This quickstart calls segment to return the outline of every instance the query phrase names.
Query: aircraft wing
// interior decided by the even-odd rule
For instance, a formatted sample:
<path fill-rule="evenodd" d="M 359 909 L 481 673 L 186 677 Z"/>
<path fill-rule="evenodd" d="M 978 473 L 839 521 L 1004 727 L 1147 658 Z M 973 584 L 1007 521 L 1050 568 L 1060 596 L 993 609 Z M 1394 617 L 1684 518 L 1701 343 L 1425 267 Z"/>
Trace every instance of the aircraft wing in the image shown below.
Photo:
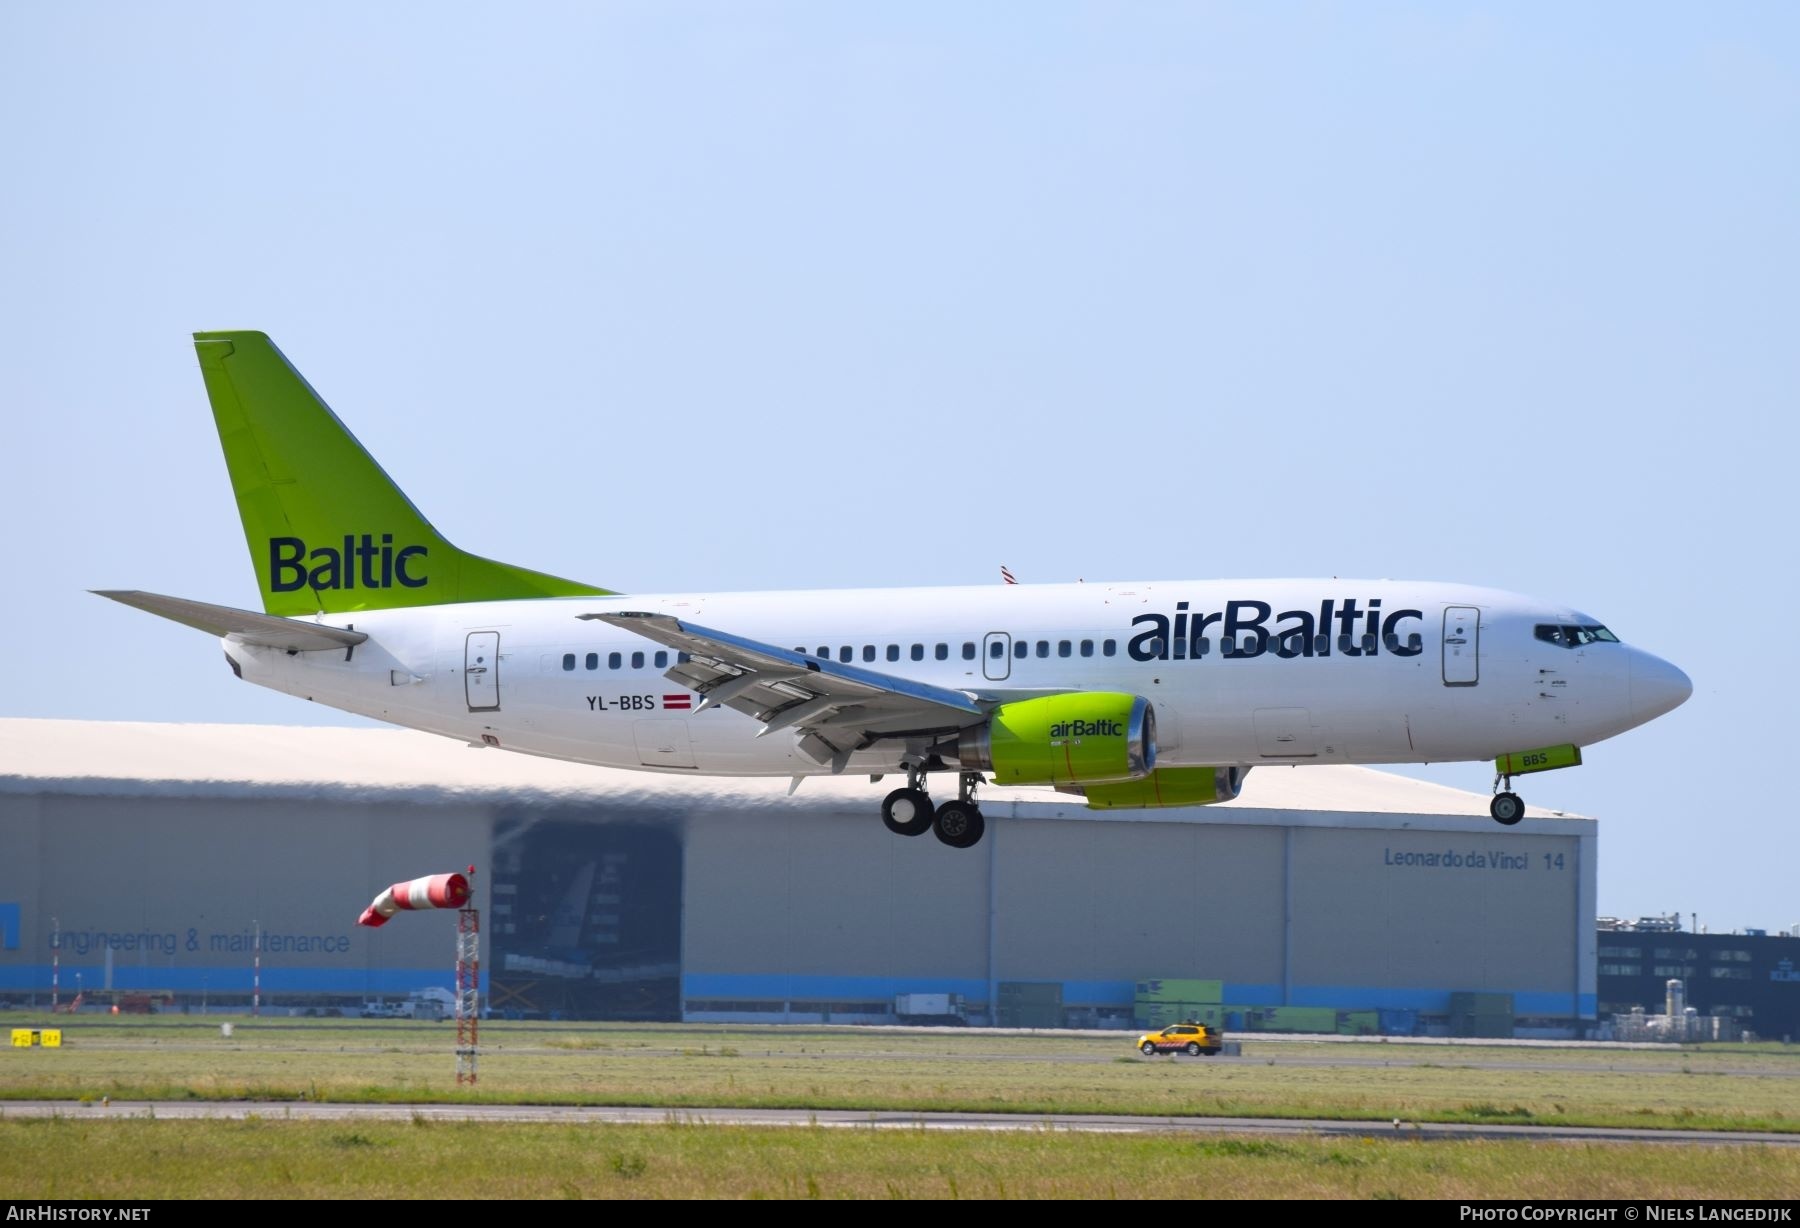
<path fill-rule="evenodd" d="M 758 737 L 790 727 L 800 734 L 800 748 L 819 763 L 846 761 L 850 752 L 886 738 L 952 733 L 984 719 L 990 708 L 971 694 L 814 657 L 660 614 L 622 612 L 581 614 L 579 619 L 600 621 L 636 633 L 682 653 L 664 676 L 702 695 L 697 711 L 722 705 L 764 722 Z"/>

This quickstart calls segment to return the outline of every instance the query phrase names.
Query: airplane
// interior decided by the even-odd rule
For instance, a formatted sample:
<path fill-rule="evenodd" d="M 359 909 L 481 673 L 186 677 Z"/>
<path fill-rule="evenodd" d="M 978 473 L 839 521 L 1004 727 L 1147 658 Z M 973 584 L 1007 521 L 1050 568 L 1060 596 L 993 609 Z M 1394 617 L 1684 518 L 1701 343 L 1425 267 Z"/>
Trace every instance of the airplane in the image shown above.
<path fill-rule="evenodd" d="M 1254 766 L 1495 761 L 1491 818 L 1510 827 L 1525 815 L 1512 777 L 1581 763 L 1581 749 L 1674 710 L 1693 690 L 1686 674 L 1569 606 L 1457 583 L 1327 579 L 1226 579 L 818 591 L 627 595 L 462 552 L 438 533 L 262 332 L 196 332 L 194 342 L 261 594 L 262 612 L 132 590 L 95 592 L 219 637 L 232 672 L 246 681 L 391 723 L 497 748 L 593 764 L 668 773 L 791 778 L 845 774 L 904 775 L 879 808 L 888 830 L 969 849 L 985 832 L 978 786 L 1052 786 L 1103 810 L 1207 805 L 1236 798 Z M 927 786 L 936 774 L 955 779 L 955 796 L 934 803 Z"/>

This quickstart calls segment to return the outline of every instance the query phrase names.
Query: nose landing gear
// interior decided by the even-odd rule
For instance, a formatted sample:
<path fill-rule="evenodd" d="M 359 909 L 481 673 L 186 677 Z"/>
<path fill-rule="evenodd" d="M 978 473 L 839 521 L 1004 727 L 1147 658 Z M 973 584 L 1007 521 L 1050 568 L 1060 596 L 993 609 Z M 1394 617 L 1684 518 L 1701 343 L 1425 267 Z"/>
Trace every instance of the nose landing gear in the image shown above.
<path fill-rule="evenodd" d="M 1525 805 L 1520 797 L 1511 791 L 1511 773 L 1495 776 L 1495 793 L 1490 803 L 1490 816 L 1497 822 L 1505 826 L 1515 825 L 1524 817 Z M 1503 779 L 1506 786 L 1505 791 L 1499 791 Z"/>

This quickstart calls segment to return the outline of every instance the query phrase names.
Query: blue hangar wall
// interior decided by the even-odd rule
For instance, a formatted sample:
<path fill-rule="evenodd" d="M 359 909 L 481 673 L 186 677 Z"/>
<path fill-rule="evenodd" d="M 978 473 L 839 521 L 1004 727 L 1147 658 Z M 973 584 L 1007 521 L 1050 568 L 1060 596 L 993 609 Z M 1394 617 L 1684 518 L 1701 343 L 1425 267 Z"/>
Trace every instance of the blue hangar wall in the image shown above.
<path fill-rule="evenodd" d="M 1000 1000 L 1006 983 L 1055 983 L 1071 1023 L 1128 1022 L 1137 981 L 1153 978 L 1221 979 L 1225 1001 L 1244 1006 L 1323 1006 L 1448 1014 L 1454 992 L 1509 993 L 1518 1017 L 1576 1021 L 1595 1017 L 1594 954 L 1595 825 L 1589 820 L 1532 820 L 1504 831 L 1485 818 L 1223 809 L 1179 812 L 1181 821 L 1115 817 L 1037 818 L 1047 807 L 1018 807 L 1015 817 L 990 802 L 988 838 L 960 856 L 927 837 L 906 841 L 852 815 L 797 814 L 750 822 L 728 815 L 696 815 L 687 822 L 683 1007 L 694 1018 L 853 1018 L 903 992 L 958 992 L 979 1011 Z"/>
<path fill-rule="evenodd" d="M 1594 822 L 1535 818 L 1504 831 L 1485 818 L 1228 808 L 1116 817 L 1056 801 L 984 799 L 990 834 L 974 851 L 890 835 L 873 815 L 879 789 L 773 801 L 762 792 L 569 797 L 529 806 L 506 792 L 437 796 L 299 784 L 90 785 L 12 780 L 0 797 L 0 993 L 16 1001 L 49 992 L 52 935 L 59 937 L 62 989 L 102 987 L 109 948 L 113 988 L 223 998 L 250 993 L 252 933 L 263 932 L 262 991 L 276 1005 L 319 997 L 382 997 L 450 983 L 453 925 L 448 915 L 406 915 L 377 931 L 353 924 L 376 890 L 399 879 L 478 864 L 476 901 L 484 908 L 484 982 L 494 1011 L 529 1016 L 794 1020 L 882 1018 L 899 992 L 957 992 L 979 1019 L 1011 984 L 1055 985 L 1069 1024 L 1126 1025 L 1136 982 L 1149 978 L 1218 979 L 1234 1005 L 1391 1008 L 1443 1015 L 1455 992 L 1510 993 L 1517 1016 L 1574 1022 L 1595 1016 Z"/>

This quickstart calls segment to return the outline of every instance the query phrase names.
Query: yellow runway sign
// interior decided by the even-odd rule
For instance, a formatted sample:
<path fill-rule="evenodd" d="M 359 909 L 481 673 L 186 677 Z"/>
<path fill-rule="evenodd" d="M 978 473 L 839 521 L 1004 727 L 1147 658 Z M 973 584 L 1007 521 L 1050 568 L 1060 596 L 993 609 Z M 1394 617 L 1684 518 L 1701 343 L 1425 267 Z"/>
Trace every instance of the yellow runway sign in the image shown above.
<path fill-rule="evenodd" d="M 60 1048 L 62 1043 L 62 1034 L 60 1029 L 11 1029 L 12 1048 L 30 1048 L 36 1046 L 46 1048 Z"/>

